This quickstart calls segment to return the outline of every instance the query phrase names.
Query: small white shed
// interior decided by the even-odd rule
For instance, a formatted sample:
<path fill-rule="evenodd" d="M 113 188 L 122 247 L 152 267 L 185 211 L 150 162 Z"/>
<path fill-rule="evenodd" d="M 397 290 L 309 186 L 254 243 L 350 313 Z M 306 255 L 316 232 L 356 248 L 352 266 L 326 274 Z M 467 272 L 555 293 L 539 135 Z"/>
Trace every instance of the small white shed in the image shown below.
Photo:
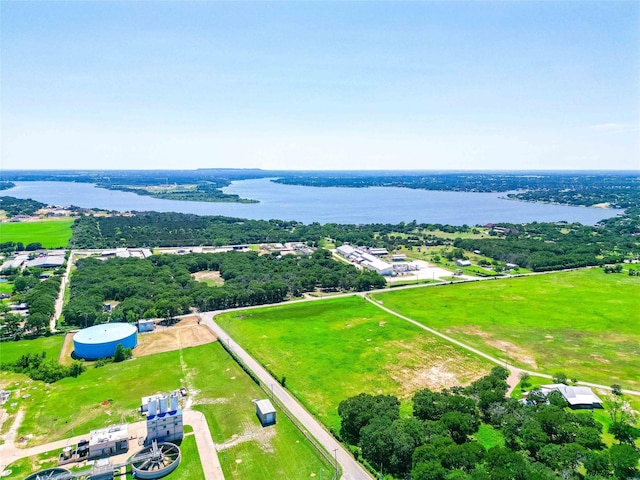
<path fill-rule="evenodd" d="M 262 426 L 264 427 L 270 425 L 276 424 L 276 411 L 271 402 L 267 399 L 263 399 L 256 402 L 256 414 L 258 417 Z"/>

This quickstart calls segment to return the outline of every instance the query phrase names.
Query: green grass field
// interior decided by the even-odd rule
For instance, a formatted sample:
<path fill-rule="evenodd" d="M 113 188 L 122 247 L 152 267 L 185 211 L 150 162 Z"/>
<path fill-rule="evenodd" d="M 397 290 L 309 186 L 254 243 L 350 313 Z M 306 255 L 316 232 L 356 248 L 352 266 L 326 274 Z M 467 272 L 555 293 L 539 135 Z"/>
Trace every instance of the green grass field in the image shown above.
<path fill-rule="evenodd" d="M 13 390 L 10 402 L 6 404 L 10 419 L 5 423 L 9 425 L 19 409 L 25 410 L 25 417 L 17 436 L 34 435 L 24 446 L 40 444 L 116 423 L 140 421 L 141 417 L 137 411 L 142 396 L 187 385 L 191 399 L 206 416 L 216 443 L 218 432 L 224 433 L 220 441 L 231 441 L 237 436 L 250 435 L 228 452 L 225 457 L 235 463 L 237 457 L 252 468 L 241 469 L 241 475 L 226 478 L 260 479 L 265 478 L 300 478 L 297 473 L 305 472 L 305 478 L 322 468 L 327 470 L 330 466 L 283 414 L 279 416 L 277 428 L 271 431 L 274 435 L 264 432 L 257 419 L 253 400 L 267 397 L 216 342 L 207 345 L 142 357 L 116 364 L 109 364 L 97 369 L 91 366 L 79 378 L 68 378 L 49 385 L 29 379 L 23 375 L 1 372 L 0 387 Z M 196 475 L 179 478 L 200 478 Z M 200 471 L 198 465 L 189 468 Z"/>
<path fill-rule="evenodd" d="M 53 335 L 48 337 L 40 337 L 35 339 L 29 340 L 12 341 L 0 342 L 0 363 L 9 363 L 13 362 L 23 355 L 29 353 L 39 353 L 45 351 L 47 359 L 52 359 L 57 361 L 60 354 L 64 339 L 64 335 Z"/>
<path fill-rule="evenodd" d="M 337 430 L 339 424 L 337 408 L 340 401 L 361 392 L 393 394 L 407 400 L 416 390 L 428 386 L 438 389 L 448 386 L 467 383 L 487 373 L 492 366 L 478 357 L 442 341 L 415 326 L 390 315 L 357 296 L 318 302 L 309 302 L 229 313 L 215 317 L 222 327 L 280 379 L 285 375 L 287 388 L 327 425 Z"/>
<path fill-rule="evenodd" d="M 600 268 L 576 271 L 462 284 L 458 285 L 394 291 L 372 296 L 385 306 L 493 355 L 531 370 L 552 374 L 562 371 L 572 378 L 608 385 L 619 383 L 625 388 L 640 390 L 640 370 L 637 365 L 640 354 L 640 333 L 638 315 L 640 311 L 640 278 L 621 274 L 604 274 Z"/>
<path fill-rule="evenodd" d="M 0 223 L 0 242 L 22 242 L 25 246 L 30 243 L 41 243 L 44 248 L 60 248 L 67 247 L 72 234 L 71 224 L 75 221 L 72 219 L 54 219 L 41 221 L 12 223 L 6 222 Z"/>

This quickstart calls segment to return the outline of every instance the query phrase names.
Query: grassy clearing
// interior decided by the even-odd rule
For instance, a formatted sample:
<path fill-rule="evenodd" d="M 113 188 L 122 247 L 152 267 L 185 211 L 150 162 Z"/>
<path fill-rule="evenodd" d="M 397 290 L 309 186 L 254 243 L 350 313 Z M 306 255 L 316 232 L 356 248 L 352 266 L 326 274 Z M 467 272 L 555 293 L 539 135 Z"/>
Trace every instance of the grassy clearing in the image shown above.
<path fill-rule="evenodd" d="M 495 446 L 504 446 L 505 443 L 503 434 L 490 425 L 482 423 L 478 431 L 473 437 L 487 450 Z"/>
<path fill-rule="evenodd" d="M 509 362 L 530 369 L 552 374 L 561 370 L 571 378 L 608 385 L 619 382 L 624 388 L 640 390 L 640 372 L 637 361 L 640 351 L 640 332 L 638 328 L 639 294 L 640 278 L 619 274 L 604 274 L 600 268 L 450 286 L 396 291 L 373 295 L 385 306 L 500 358 L 508 357 Z"/>
<path fill-rule="evenodd" d="M 44 351 L 47 359 L 52 359 L 57 361 L 64 341 L 64 335 L 53 335 L 48 337 L 40 337 L 35 339 L 15 341 L 0 342 L 0 363 L 9 363 L 13 362 L 23 355 L 29 353 L 38 353 Z"/>
<path fill-rule="evenodd" d="M 192 401 L 205 413 L 215 438 L 218 431 L 212 427 L 219 423 L 224 425 L 224 438 L 230 440 L 246 431 L 246 425 L 253 425 L 258 448 L 247 459 L 247 464 L 261 465 L 261 471 L 270 472 L 263 476 L 251 477 L 248 473 L 236 478 L 282 478 L 278 472 L 284 468 L 287 472 L 302 471 L 311 472 L 330 467 L 293 426 L 284 415 L 279 415 L 277 433 L 265 443 L 252 400 L 266 396 L 216 342 L 200 346 L 143 357 L 117 364 L 109 364 L 97 369 L 91 366 L 79 378 L 68 378 L 50 385 L 32 381 L 22 375 L 3 373 L 0 385 L 14 390 L 10 403 L 17 402 L 16 406 L 8 408 L 12 417 L 19 408 L 26 412 L 22 426 L 18 429 L 18 437 L 34 436 L 20 445 L 29 446 L 63 438 L 72 434 L 72 428 L 76 434 L 123 421 L 134 422 L 142 419 L 137 411 L 142 396 L 174 389 L 183 385 L 188 387 Z M 186 474 L 178 478 L 199 478 L 199 461 L 194 461 L 192 467 L 185 461 Z M 190 437 L 185 437 L 186 448 L 189 448 Z M 287 478 L 296 478 L 291 472 Z M 22 398 L 28 392 L 29 398 Z"/>
<path fill-rule="evenodd" d="M 67 247 L 72 233 L 71 226 L 75 220 L 66 218 L 29 222 L 5 223 L 0 223 L 0 237 L 3 242 L 22 242 L 25 246 L 30 243 L 41 243 L 44 248 L 60 248 Z"/>
<path fill-rule="evenodd" d="M 377 308 L 359 297 L 350 297 L 319 302 L 311 302 L 229 313 L 216 317 L 217 321 L 279 379 L 286 376 L 286 386 L 317 416 L 328 426 L 337 429 L 339 425 L 337 408 L 340 401 L 361 392 L 393 394 L 407 400 L 417 390 L 428 386 L 436 389 L 467 383 L 487 373 L 491 366 L 480 358 L 440 340 L 424 331 Z"/>
<path fill-rule="evenodd" d="M 14 286 L 13 282 L 7 281 L 3 281 L 5 282 L 0 282 L 0 293 L 12 293 L 13 291 L 13 286 Z"/>

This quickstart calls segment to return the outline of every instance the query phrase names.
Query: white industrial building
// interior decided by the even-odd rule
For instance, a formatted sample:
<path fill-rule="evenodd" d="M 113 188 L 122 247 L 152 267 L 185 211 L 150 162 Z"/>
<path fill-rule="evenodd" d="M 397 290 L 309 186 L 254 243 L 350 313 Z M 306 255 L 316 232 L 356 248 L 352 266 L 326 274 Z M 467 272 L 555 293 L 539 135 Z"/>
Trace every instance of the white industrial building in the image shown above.
<path fill-rule="evenodd" d="M 394 270 L 393 265 L 382 260 L 370 252 L 374 250 L 378 252 L 382 251 L 386 252 L 386 249 L 370 249 L 368 252 L 363 249 L 349 245 L 342 245 L 336 249 L 337 253 L 338 253 L 349 260 L 362 266 L 368 269 L 376 271 L 379 275 L 392 275 Z"/>
<path fill-rule="evenodd" d="M 146 423 L 147 429 L 147 436 L 144 444 L 150 445 L 154 440 L 160 442 L 172 442 L 182 440 L 184 434 L 183 413 L 179 407 L 178 396 L 178 392 L 174 392 L 169 395 L 161 394 L 143 398 L 142 401 L 141 411 L 146 411 L 147 415 Z"/>
<path fill-rule="evenodd" d="M 350 245 L 346 244 L 342 245 L 335 250 L 341 255 L 347 258 L 356 253 L 357 251 L 355 248 Z"/>
<path fill-rule="evenodd" d="M 99 430 L 94 430 L 90 432 L 89 449 L 88 458 L 93 458 L 117 454 L 128 451 L 129 432 L 128 428 L 128 424 L 110 426 Z"/>

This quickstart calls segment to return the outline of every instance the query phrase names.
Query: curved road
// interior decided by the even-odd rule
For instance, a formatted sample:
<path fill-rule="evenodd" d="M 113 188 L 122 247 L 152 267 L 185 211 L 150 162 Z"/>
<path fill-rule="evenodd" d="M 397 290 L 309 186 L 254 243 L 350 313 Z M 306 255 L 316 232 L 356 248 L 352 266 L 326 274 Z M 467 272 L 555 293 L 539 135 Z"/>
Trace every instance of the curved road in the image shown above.
<path fill-rule="evenodd" d="M 287 409 L 327 451 L 331 453 L 342 468 L 344 480 L 372 480 L 373 478 L 333 436 L 286 390 L 255 360 L 226 333 L 212 318 L 222 311 L 208 312 L 201 314 L 202 322 L 214 332 L 220 341 L 227 343 L 232 350 L 258 377 L 263 384 L 270 386 L 273 393 Z"/>

